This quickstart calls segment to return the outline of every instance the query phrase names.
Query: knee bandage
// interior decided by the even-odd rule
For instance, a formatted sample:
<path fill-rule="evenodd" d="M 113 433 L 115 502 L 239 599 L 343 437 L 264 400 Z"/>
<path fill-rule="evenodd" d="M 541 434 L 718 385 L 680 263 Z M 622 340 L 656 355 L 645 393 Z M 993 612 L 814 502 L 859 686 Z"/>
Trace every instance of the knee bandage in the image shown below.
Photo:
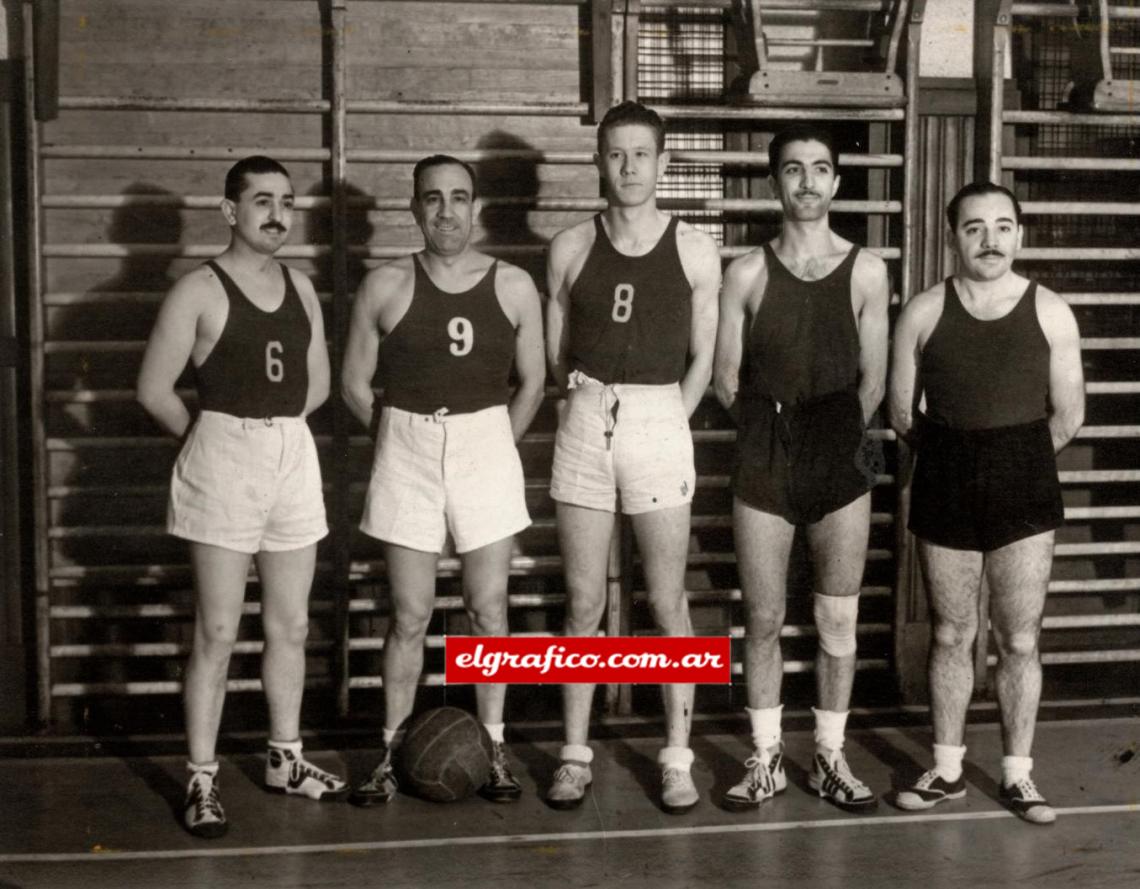
<path fill-rule="evenodd" d="M 842 657 L 854 654 L 856 650 L 856 630 L 858 610 L 858 595 L 846 596 L 829 596 L 816 593 L 814 597 L 814 618 L 822 650 L 835 657 Z"/>

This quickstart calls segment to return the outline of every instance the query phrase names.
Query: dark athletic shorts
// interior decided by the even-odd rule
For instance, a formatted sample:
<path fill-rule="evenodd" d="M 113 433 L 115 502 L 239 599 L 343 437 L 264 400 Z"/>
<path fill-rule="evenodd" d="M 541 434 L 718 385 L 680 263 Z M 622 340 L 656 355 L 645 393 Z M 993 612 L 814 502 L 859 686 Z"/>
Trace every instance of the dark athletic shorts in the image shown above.
<path fill-rule="evenodd" d="M 744 397 L 732 485 L 735 496 L 753 508 L 779 516 L 793 524 L 811 524 L 860 497 L 874 485 L 876 475 L 883 470 L 880 442 L 866 437 L 860 400 L 855 389 L 837 391 L 792 405 L 779 405 L 770 398 Z"/>
<path fill-rule="evenodd" d="M 956 430 L 919 416 L 917 458 L 913 482 L 909 530 L 922 539 L 948 548 L 986 552 L 1061 526 L 1064 515 L 1054 451 L 1047 420 L 982 430 Z"/>

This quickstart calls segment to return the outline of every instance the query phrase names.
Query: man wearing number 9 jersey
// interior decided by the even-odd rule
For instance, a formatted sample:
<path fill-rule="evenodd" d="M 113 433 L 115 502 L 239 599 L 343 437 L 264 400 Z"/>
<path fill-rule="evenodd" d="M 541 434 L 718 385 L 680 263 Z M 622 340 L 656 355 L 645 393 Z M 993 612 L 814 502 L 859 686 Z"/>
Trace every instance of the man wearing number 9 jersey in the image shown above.
<path fill-rule="evenodd" d="M 185 718 L 190 758 L 184 825 L 198 837 L 221 837 L 228 825 L 219 798 L 215 750 L 230 657 L 236 639 L 251 558 L 256 559 L 261 588 L 261 612 L 264 634 L 262 679 L 268 702 L 270 729 L 266 789 L 323 800 L 344 797 L 346 783 L 303 759 L 298 724 L 304 681 L 309 592 L 314 574 L 317 542 L 328 533 L 315 443 L 304 418 L 328 398 L 330 371 L 320 306 L 310 281 L 274 259 L 292 225 L 294 193 L 287 171 L 270 157 L 254 156 L 238 161 L 227 174 L 221 210 L 231 230 L 231 244 L 221 255 L 181 277 L 164 300 L 146 349 L 138 380 L 138 400 L 162 428 L 184 441 L 173 471 L 168 510 L 168 532 L 189 541 L 196 602 L 194 640 L 184 679 Z M 189 360 L 196 371 L 199 415 L 194 421 L 175 388 Z"/>
<path fill-rule="evenodd" d="M 672 636 L 692 635 L 684 582 L 695 474 L 692 441 L 688 420 L 703 396 L 711 378 L 721 271 L 717 247 L 710 236 L 656 208 L 656 186 L 668 163 L 663 122 L 654 111 L 629 100 L 610 109 L 599 126 L 596 161 L 609 205 L 605 211 L 558 234 L 551 243 L 548 268 L 547 354 L 562 397 L 550 492 L 555 502 L 568 596 L 566 636 L 590 636 L 597 632 L 605 606 L 607 558 L 619 493 L 622 511 L 630 516 L 640 551 L 650 607 L 660 632 Z M 669 813 L 685 812 L 699 801 L 690 773 L 693 756 L 689 743 L 693 698 L 693 685 L 665 685 L 666 745 L 657 758 L 662 767 L 662 806 Z M 592 777 L 587 737 L 593 685 L 565 685 L 563 692 L 566 740 L 547 800 L 555 809 L 579 806 Z"/>
<path fill-rule="evenodd" d="M 379 267 L 366 276 L 354 303 L 342 374 L 343 395 L 352 412 L 370 429 L 374 419 L 373 377 L 379 367 L 382 395 L 374 461 L 360 529 L 384 543 L 392 607 L 381 663 L 385 704 L 381 760 L 368 779 L 353 791 L 349 802 L 366 807 L 391 801 L 397 789 L 392 760 L 406 720 L 412 712 L 435 591 L 437 561 L 449 532 L 462 563 L 464 599 L 474 635 L 507 636 L 507 588 L 513 535 L 529 526 L 522 467 L 516 446 L 535 415 L 542 398 L 545 379 L 539 297 L 528 273 L 471 248 L 472 227 L 479 210 L 474 172 L 469 165 L 450 156 L 436 155 L 422 159 L 414 168 L 411 210 L 424 238 L 424 250 Z M 497 803 L 518 800 L 522 789 L 511 774 L 503 746 L 504 685 L 484 684 L 476 686 L 477 711 L 494 744 L 493 769 L 481 795 Z M 508 385 L 512 363 L 519 381 L 512 395 Z"/>

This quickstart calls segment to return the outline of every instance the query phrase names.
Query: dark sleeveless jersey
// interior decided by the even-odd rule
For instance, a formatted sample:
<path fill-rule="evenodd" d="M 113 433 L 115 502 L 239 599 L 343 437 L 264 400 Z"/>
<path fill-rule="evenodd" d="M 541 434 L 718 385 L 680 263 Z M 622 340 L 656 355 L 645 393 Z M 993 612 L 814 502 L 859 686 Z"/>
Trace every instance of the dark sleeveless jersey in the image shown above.
<path fill-rule="evenodd" d="M 604 383 L 667 384 L 678 382 L 685 374 L 690 336 L 692 289 L 685 274 L 676 245 L 677 218 L 671 219 L 657 244 L 644 256 L 627 256 L 614 248 L 598 215 L 595 219 L 595 241 L 570 293 L 568 366 Z"/>
<path fill-rule="evenodd" d="M 307 356 L 312 334 L 311 323 L 288 270 L 281 266 L 286 292 L 281 305 L 272 312 L 263 311 L 248 299 L 229 275 L 213 260 L 208 265 L 223 285 L 228 301 L 228 314 L 221 336 L 204 362 L 196 371 L 200 408 L 242 417 L 300 416 L 304 410 L 308 392 Z"/>
<path fill-rule="evenodd" d="M 987 429 L 1026 423 L 1046 418 L 1048 411 L 1050 348 L 1036 315 L 1036 283 L 1031 281 L 1020 299 L 1006 316 L 991 320 L 978 320 L 964 308 L 950 277 L 946 280 L 943 311 L 922 352 L 920 376 L 926 399 L 926 412 L 931 419 L 959 430 Z"/>
<path fill-rule="evenodd" d="M 859 336 L 852 308 L 851 291 L 852 272 L 859 249 L 856 245 L 835 269 L 821 280 L 805 281 L 792 274 L 777 257 L 769 243 L 763 246 L 768 274 L 764 295 L 750 327 L 741 375 L 741 396 L 771 398 L 783 404 L 794 404 L 842 390 L 856 388 L 859 377 Z"/>
<path fill-rule="evenodd" d="M 507 403 L 509 376 L 515 352 L 516 331 L 499 303 L 495 288 L 497 262 L 493 263 L 481 280 L 469 290 L 459 293 L 446 292 L 437 287 L 414 256 L 414 290 L 411 302 L 402 318 L 380 344 L 378 362 L 385 405 L 416 413 L 433 413 L 445 407 L 449 413 L 468 413 Z"/>

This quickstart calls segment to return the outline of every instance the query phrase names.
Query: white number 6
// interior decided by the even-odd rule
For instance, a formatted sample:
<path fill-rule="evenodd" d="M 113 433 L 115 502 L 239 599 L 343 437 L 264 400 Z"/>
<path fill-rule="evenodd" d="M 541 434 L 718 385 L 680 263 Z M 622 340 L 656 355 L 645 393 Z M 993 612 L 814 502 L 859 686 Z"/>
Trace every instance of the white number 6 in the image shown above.
<path fill-rule="evenodd" d="M 282 361 L 278 356 L 283 352 L 283 346 L 281 342 L 277 341 L 269 341 L 266 346 L 265 354 L 267 378 L 272 382 L 281 382 L 284 378 L 284 365 Z"/>
<path fill-rule="evenodd" d="M 612 313 L 612 318 L 615 322 L 622 323 L 628 322 L 632 315 L 632 307 L 634 295 L 634 287 L 627 283 L 621 283 L 614 290 L 614 303 Z"/>
<path fill-rule="evenodd" d="M 450 320 L 447 327 L 448 333 L 453 341 L 449 347 L 451 354 L 457 357 L 465 356 L 471 352 L 474 344 L 474 333 L 473 326 L 468 319 L 457 316 Z"/>

